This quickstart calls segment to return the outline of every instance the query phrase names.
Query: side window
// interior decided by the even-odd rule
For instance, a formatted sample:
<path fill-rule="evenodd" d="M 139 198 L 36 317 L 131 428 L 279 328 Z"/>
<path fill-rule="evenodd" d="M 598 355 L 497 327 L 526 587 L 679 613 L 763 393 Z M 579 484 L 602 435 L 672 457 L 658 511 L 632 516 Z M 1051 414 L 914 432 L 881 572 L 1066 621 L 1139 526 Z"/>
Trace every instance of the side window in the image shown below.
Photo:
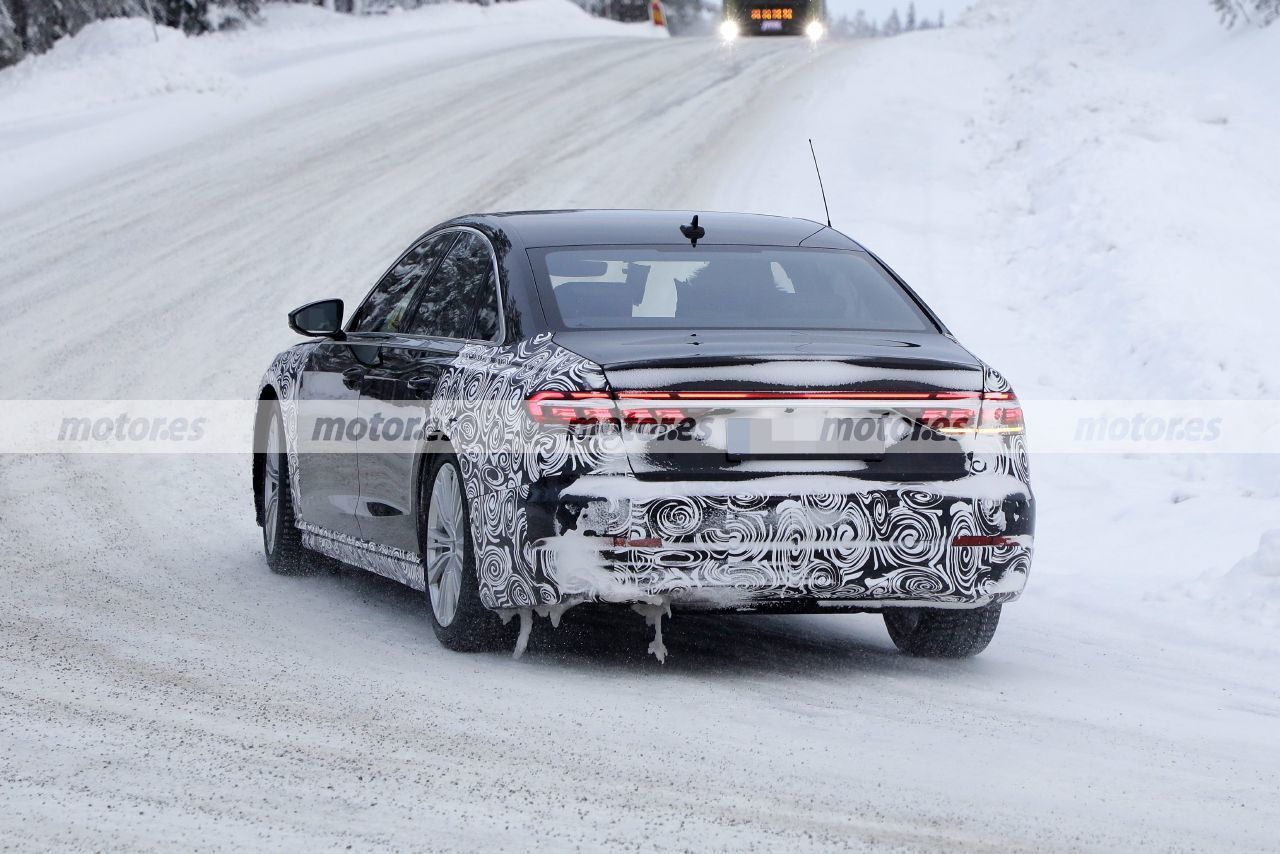
<path fill-rule="evenodd" d="M 431 270 L 457 237 L 456 233 L 450 232 L 426 238 L 415 246 L 387 272 L 354 315 L 350 329 L 357 332 L 393 332 L 404 331 L 406 317 L 417 283 Z"/>
<path fill-rule="evenodd" d="M 493 261 L 487 239 L 471 232 L 461 232 L 459 238 L 424 287 L 412 321 L 406 331 L 421 335 L 459 339 L 470 338 L 489 340 L 497 334 L 498 311 Z"/>
<path fill-rule="evenodd" d="M 491 341 L 496 338 L 499 330 L 498 283 L 491 259 L 486 277 L 480 287 L 475 323 L 469 337 L 478 340 Z"/>

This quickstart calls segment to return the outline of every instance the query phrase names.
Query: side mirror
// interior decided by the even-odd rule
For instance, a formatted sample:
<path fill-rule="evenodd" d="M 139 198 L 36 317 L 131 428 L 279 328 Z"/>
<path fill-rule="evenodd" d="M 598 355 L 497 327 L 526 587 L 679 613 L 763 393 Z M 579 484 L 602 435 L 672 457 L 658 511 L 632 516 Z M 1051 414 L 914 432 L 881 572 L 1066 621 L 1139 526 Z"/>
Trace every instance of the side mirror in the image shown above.
<path fill-rule="evenodd" d="M 345 333 L 341 330 L 344 308 L 342 299 L 329 299 L 308 304 L 294 310 L 288 316 L 290 328 L 302 335 L 314 337 L 327 337 L 337 340 L 345 340 Z"/>

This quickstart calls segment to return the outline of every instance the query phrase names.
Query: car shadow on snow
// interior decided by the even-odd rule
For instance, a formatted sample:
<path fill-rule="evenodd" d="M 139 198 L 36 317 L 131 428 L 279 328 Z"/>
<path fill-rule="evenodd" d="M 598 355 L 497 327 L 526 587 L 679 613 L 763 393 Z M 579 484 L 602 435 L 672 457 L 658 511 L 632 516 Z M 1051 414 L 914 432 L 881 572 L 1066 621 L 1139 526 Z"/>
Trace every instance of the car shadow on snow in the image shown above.
<path fill-rule="evenodd" d="M 595 669 L 603 668 L 702 675 L 747 673 L 860 672 L 939 673 L 981 666 L 981 661 L 928 661 L 903 655 L 893 647 L 877 614 L 838 614 L 796 615 L 709 613 L 678 610 L 662 620 L 663 638 L 668 653 L 662 665 L 648 650 L 655 633 L 642 616 L 625 606 L 584 604 L 567 611 L 557 628 L 546 618 L 535 617 L 524 661 L 527 665 Z M 313 581 L 324 579 L 341 589 L 341 595 L 368 604 L 421 636 L 421 643 L 435 645 L 423 594 L 388 579 L 327 560 Z M 476 659 L 507 657 L 510 653 L 473 654 Z"/>
<path fill-rule="evenodd" d="M 546 620 L 536 620 L 527 655 L 534 660 L 570 667 L 614 667 L 667 670 L 696 675 L 788 672 L 891 671 L 919 669 L 923 663 L 899 655 L 884 633 L 879 616 L 846 614 L 790 615 L 711 613 L 677 610 L 662 622 L 663 640 L 668 653 L 662 666 L 648 650 L 655 633 L 640 615 L 625 607 L 582 605 L 568 612 L 557 629 Z"/>

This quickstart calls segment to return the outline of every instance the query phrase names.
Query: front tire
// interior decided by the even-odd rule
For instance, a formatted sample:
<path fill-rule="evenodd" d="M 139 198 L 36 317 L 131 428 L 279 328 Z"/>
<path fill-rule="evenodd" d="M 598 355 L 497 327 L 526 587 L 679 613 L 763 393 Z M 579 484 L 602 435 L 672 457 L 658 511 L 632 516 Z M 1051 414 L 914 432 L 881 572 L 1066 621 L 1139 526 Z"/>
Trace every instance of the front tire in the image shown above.
<path fill-rule="evenodd" d="M 885 610 L 883 616 L 889 635 L 899 650 L 912 656 L 940 658 L 965 658 L 975 656 L 983 651 L 991 641 L 998 625 L 1001 612 L 1001 603 L 992 603 L 983 607 L 974 609 L 910 608 L 890 608 Z"/>
<path fill-rule="evenodd" d="M 282 421 L 278 405 L 273 401 L 268 405 L 266 431 L 260 468 L 261 486 L 263 543 L 267 564 L 273 572 L 288 575 L 307 574 L 309 566 L 296 525 Z"/>
<path fill-rule="evenodd" d="M 437 637 L 444 646 L 454 651 L 467 652 L 494 650 L 514 644 L 518 626 L 513 622 L 505 626 L 499 617 L 481 604 L 467 503 L 459 463 L 454 454 L 441 454 L 434 459 L 423 483 L 420 502 L 419 543 L 431 624 Z"/>

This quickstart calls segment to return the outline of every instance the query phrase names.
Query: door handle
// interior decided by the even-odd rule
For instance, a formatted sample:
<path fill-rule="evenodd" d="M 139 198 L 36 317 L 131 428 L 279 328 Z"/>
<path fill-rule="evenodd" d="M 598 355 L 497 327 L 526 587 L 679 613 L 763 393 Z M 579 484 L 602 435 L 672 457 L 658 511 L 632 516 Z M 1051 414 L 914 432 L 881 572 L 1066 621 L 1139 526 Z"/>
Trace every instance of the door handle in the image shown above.
<path fill-rule="evenodd" d="M 355 390 L 361 390 L 367 373 L 365 368 L 356 366 L 346 369 L 342 374 L 342 382 L 348 389 Z"/>
<path fill-rule="evenodd" d="M 431 374 L 422 375 L 409 379 L 406 383 L 407 388 L 418 397 L 424 398 L 428 398 L 432 396 L 439 382 L 440 377 L 438 373 L 429 373 Z"/>

